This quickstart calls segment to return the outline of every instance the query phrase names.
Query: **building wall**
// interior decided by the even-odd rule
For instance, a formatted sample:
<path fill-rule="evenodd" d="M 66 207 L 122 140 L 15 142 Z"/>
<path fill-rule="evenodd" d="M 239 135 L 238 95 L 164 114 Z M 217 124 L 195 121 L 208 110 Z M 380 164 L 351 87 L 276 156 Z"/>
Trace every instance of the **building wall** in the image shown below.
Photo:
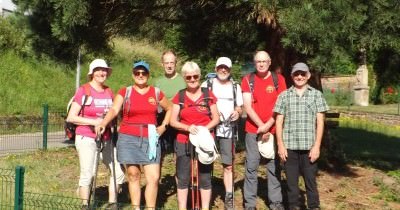
<path fill-rule="evenodd" d="M 0 0 L 0 16 L 3 16 L 4 17 L 9 15 L 13 13 L 16 9 L 16 5 L 11 2 L 13 1 L 9 0 Z"/>

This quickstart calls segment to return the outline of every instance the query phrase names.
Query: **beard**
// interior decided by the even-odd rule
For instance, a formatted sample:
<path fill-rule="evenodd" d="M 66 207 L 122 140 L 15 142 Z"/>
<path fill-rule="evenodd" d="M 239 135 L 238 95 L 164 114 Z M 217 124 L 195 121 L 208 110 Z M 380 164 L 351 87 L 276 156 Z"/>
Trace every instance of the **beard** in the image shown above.
<path fill-rule="evenodd" d="M 217 74 L 217 78 L 222 81 L 225 81 L 230 79 L 230 75 L 223 75 Z"/>

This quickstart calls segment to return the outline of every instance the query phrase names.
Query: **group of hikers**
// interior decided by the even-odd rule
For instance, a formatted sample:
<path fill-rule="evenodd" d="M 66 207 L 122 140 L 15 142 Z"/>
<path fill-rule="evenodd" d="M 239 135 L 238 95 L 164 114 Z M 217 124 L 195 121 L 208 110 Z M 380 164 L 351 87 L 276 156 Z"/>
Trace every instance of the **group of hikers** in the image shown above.
<path fill-rule="evenodd" d="M 115 96 L 105 83 L 113 71 L 102 58 L 93 60 L 89 66 L 88 83 L 80 87 L 75 94 L 67 121 L 77 125 L 75 143 L 79 158 L 80 172 L 78 193 L 83 203 L 82 209 L 89 209 L 91 186 L 95 173 L 99 136 L 103 144 L 101 154 L 103 162 L 110 170 L 109 197 L 109 208 L 118 209 L 117 196 L 123 182 L 127 180 L 132 209 L 141 209 L 141 179 L 142 173 L 146 180 L 144 196 L 146 209 L 156 209 L 157 194 L 161 173 L 162 159 L 166 148 L 173 148 L 176 167 L 175 178 L 177 190 L 178 209 L 182 210 L 190 208 L 206 210 L 211 208 L 213 162 L 218 155 L 214 143 L 218 146 L 219 153 L 223 167 L 223 181 L 225 189 L 224 209 L 257 209 L 258 169 L 261 158 L 266 157 L 269 208 L 273 210 L 283 210 L 282 193 L 287 193 L 288 203 L 289 210 L 302 209 L 303 205 L 300 201 L 299 176 L 303 175 L 306 191 L 308 209 L 316 210 L 320 208 L 320 204 L 316 178 L 317 172 L 316 161 L 319 157 L 324 125 L 324 113 L 329 109 L 321 92 L 308 85 L 311 74 L 308 66 L 304 63 L 296 63 L 291 70 L 291 75 L 294 85 L 287 89 L 284 77 L 270 70 L 271 59 L 267 51 L 257 51 L 254 55 L 255 72 L 244 76 L 240 84 L 234 81 L 231 75 L 232 61 L 227 57 L 218 57 L 215 67 L 215 76 L 201 83 L 201 69 L 195 62 L 189 61 L 183 64 L 180 75 L 176 70 L 177 56 L 173 51 L 169 50 L 162 53 L 161 60 L 165 75 L 156 79 L 154 86 L 149 85 L 150 65 L 144 60 L 134 62 L 132 69 L 133 85 L 121 88 Z M 247 116 L 245 126 L 245 173 L 243 191 L 243 206 L 234 206 L 234 174 L 235 144 L 238 137 L 238 122 L 244 110 Z M 285 170 L 287 181 L 287 192 L 281 190 L 281 164 Z M 116 131 L 116 120 L 119 116 L 118 140 L 113 142 L 111 137 Z M 264 143 L 272 144 L 272 152 L 261 148 Z M 209 149 L 209 138 L 213 139 L 210 151 L 204 151 Z M 192 200 L 187 202 L 190 191 Z M 265 152 L 273 153 L 266 156 Z"/>

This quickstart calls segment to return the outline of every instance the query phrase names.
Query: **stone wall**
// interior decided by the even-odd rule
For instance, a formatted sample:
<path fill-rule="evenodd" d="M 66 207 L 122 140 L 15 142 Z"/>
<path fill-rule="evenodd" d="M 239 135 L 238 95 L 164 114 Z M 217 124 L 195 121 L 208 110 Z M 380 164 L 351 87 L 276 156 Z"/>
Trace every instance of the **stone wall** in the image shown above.
<path fill-rule="evenodd" d="M 371 121 L 372 122 L 377 122 L 388 125 L 400 126 L 400 116 L 398 115 L 383 114 L 377 113 L 353 112 L 355 111 L 341 111 L 341 117 L 346 117 L 357 118 Z"/>
<path fill-rule="evenodd" d="M 334 91 L 340 90 L 345 92 L 354 90 L 353 89 L 353 87 L 356 83 L 356 76 L 323 76 L 321 79 L 321 81 L 323 89 L 327 90 L 331 90 L 334 89 Z"/>

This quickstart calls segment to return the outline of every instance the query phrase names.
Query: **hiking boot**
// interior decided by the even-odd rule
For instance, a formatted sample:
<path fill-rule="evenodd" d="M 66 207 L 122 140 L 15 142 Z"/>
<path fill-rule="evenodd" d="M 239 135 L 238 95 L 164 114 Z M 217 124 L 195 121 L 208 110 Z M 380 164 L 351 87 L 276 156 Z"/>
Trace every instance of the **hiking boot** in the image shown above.
<path fill-rule="evenodd" d="M 270 210 L 285 210 L 284 205 L 283 207 L 282 203 L 278 202 L 276 203 L 272 203 L 270 206 Z"/>
<path fill-rule="evenodd" d="M 109 203 L 107 207 L 107 209 L 112 210 L 118 210 L 118 204 L 116 203 Z"/>
<path fill-rule="evenodd" d="M 233 197 L 233 193 L 228 193 L 225 195 L 224 210 L 234 210 Z"/>
<path fill-rule="evenodd" d="M 81 210 L 89 210 L 89 208 L 88 204 L 84 204 L 81 206 Z"/>
<path fill-rule="evenodd" d="M 300 210 L 302 209 L 298 206 L 293 206 L 295 207 L 291 207 L 288 209 L 293 210 Z"/>
<path fill-rule="evenodd" d="M 314 208 L 309 208 L 309 210 L 321 210 L 321 208 L 319 207 L 312 207 Z"/>

